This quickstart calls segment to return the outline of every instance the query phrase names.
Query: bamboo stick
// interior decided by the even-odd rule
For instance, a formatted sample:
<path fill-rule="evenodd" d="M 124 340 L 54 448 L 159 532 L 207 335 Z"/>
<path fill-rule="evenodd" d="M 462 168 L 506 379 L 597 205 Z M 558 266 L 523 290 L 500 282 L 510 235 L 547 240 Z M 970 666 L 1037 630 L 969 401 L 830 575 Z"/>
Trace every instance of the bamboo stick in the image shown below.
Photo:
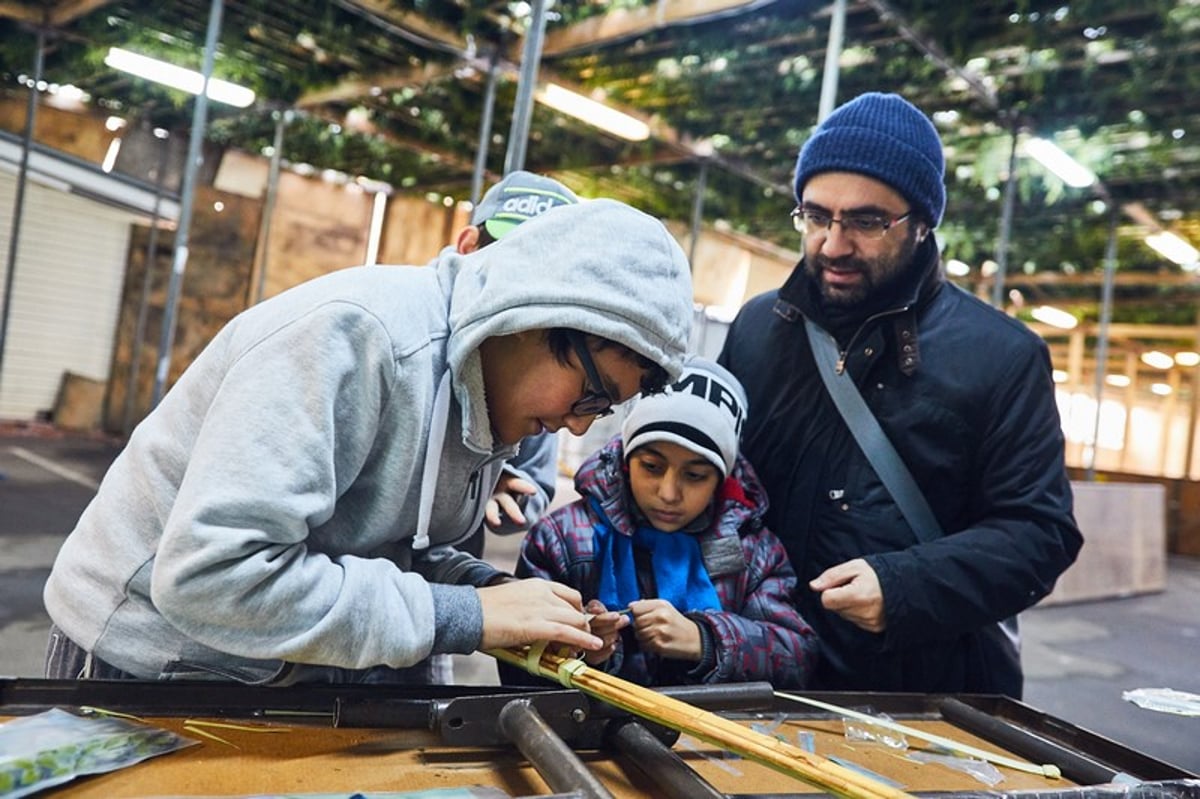
<path fill-rule="evenodd" d="M 631 713 L 692 736 L 830 792 L 851 799 L 911 799 L 910 795 L 824 758 L 772 737 L 757 732 L 733 721 L 620 678 L 589 667 L 581 660 L 546 651 L 544 646 L 488 650 L 488 655 L 587 694 Z"/>

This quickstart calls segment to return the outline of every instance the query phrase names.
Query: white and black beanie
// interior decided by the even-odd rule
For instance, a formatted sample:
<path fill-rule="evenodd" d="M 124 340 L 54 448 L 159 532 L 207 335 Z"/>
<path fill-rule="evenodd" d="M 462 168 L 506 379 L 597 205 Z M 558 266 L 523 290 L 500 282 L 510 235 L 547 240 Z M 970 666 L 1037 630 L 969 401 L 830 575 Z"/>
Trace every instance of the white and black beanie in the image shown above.
<path fill-rule="evenodd" d="M 723 367 L 707 359 L 694 356 L 685 362 L 681 377 L 662 393 L 642 397 L 637 400 L 622 423 L 622 437 L 626 459 L 641 446 L 657 441 L 666 441 L 680 445 L 704 457 L 720 470 L 723 476 L 729 475 L 737 458 L 739 437 L 748 407 L 745 392 L 739 381 Z"/>

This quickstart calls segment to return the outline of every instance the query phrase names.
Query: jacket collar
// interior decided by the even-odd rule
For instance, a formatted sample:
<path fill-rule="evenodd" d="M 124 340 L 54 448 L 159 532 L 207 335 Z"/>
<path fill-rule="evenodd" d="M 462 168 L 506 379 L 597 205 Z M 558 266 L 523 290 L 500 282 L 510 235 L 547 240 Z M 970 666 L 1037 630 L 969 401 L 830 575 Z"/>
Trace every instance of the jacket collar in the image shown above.
<path fill-rule="evenodd" d="M 903 374 L 911 376 L 919 367 L 920 357 L 917 316 L 946 282 L 935 240 L 931 233 L 917 249 L 905 279 L 901 282 L 894 301 L 867 303 L 857 315 L 850 313 L 839 319 L 826 312 L 816 283 L 805 271 L 803 257 L 780 290 L 773 311 L 787 322 L 794 322 L 803 317 L 811 319 L 834 335 L 841 347 L 846 348 L 874 322 L 890 318 L 897 343 L 897 366 Z"/>

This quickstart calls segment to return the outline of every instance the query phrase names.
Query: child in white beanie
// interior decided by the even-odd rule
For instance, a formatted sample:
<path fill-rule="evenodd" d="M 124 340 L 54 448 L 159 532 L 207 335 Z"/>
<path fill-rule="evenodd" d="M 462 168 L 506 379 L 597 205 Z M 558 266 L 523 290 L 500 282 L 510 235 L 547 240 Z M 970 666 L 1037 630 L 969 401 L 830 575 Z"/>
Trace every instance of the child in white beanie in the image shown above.
<path fill-rule="evenodd" d="M 581 498 L 543 518 L 527 535 L 515 572 L 520 577 L 538 576 L 579 589 L 592 617 L 591 630 L 606 646 L 583 656 L 589 664 L 643 685 L 659 685 L 766 680 L 779 687 L 804 687 L 816 661 L 816 636 L 791 603 L 797 581 L 782 544 L 762 523 L 767 498 L 750 465 L 738 454 L 738 436 L 748 408 L 743 388 L 731 374 L 710 360 L 691 358 L 680 379 L 664 393 L 639 398 L 623 422 L 621 432 L 580 466 L 574 481 Z M 530 683 L 529 674 L 501 665 L 501 679 L 506 682 Z"/>

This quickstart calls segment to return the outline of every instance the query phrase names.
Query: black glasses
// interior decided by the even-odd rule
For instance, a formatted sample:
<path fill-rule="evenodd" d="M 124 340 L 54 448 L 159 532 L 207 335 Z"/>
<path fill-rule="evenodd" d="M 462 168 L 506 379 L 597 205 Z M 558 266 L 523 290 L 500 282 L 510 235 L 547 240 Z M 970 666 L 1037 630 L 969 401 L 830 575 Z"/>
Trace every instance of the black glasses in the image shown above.
<path fill-rule="evenodd" d="M 873 240 L 882 239 L 891 228 L 907 220 L 911 215 L 911 210 L 897 217 L 891 218 L 874 213 L 846 213 L 840 218 L 836 218 L 829 212 L 823 209 L 800 205 L 790 212 L 794 228 L 799 232 L 812 234 L 830 230 L 835 222 L 840 224 L 845 234 Z"/>
<path fill-rule="evenodd" d="M 592 416 L 599 418 L 611 415 L 614 400 L 606 389 L 588 349 L 584 335 L 572 331 L 568 337 L 585 372 L 588 384 L 586 393 L 573 403 L 570 410 L 571 415 L 579 417 Z"/>

